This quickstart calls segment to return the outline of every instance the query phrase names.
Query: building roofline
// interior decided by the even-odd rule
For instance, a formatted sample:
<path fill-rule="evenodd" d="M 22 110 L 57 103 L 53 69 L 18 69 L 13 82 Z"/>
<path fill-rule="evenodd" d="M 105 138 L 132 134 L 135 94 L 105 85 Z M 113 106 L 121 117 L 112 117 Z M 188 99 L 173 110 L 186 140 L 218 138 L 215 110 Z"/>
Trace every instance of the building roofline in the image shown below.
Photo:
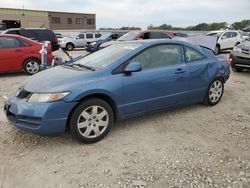
<path fill-rule="evenodd" d="M 72 14 L 77 14 L 92 15 L 97 15 L 94 13 L 88 13 L 74 12 L 70 12 L 64 11 L 66 12 L 62 11 L 55 11 L 47 10 L 49 11 L 43 10 L 28 9 L 9 8 L 3 7 L 4 8 L 0 7 L 0 9 L 10 10 L 14 10 L 23 11 L 21 10 L 26 11 L 31 11 L 42 12 L 53 13 L 57 13 Z"/>

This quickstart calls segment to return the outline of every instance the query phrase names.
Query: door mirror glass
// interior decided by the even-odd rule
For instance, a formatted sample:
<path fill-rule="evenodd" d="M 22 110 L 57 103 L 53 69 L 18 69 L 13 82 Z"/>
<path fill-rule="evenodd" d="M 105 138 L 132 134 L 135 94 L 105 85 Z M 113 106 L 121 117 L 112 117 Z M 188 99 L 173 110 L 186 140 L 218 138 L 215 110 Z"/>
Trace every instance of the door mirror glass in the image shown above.
<path fill-rule="evenodd" d="M 226 39 L 228 37 L 226 36 L 222 36 L 221 39 Z"/>
<path fill-rule="evenodd" d="M 142 69 L 142 65 L 138 62 L 132 62 L 126 67 L 125 72 L 125 73 L 140 72 Z"/>

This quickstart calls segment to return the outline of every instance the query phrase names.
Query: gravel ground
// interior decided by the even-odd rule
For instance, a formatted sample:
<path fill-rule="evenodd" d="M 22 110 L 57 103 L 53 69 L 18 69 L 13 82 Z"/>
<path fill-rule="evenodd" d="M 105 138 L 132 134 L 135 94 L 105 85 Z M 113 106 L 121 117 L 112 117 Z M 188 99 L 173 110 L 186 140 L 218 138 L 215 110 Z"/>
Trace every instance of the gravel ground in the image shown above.
<path fill-rule="evenodd" d="M 174 110 L 151 114 L 127 120 L 116 124 L 105 139 L 95 144 L 89 145 L 80 144 L 73 141 L 68 133 L 55 137 L 43 137 L 20 131 L 9 124 L 1 109 L 0 114 L 0 188 L 24 187 L 29 188 L 60 187 L 64 188 L 77 187 L 171 187 L 179 188 L 208 187 L 246 188 L 250 187 L 250 83 L 250 71 L 241 73 L 233 73 L 225 86 L 225 93 L 219 104 L 213 107 L 207 107 L 199 104 Z M 0 77 L 0 95 L 7 94 L 16 90 L 27 77 L 22 74 L 8 74 Z M 3 109 L 3 99 L 0 98 L 0 108 Z M 85 52 L 77 51 L 73 55 Z"/>

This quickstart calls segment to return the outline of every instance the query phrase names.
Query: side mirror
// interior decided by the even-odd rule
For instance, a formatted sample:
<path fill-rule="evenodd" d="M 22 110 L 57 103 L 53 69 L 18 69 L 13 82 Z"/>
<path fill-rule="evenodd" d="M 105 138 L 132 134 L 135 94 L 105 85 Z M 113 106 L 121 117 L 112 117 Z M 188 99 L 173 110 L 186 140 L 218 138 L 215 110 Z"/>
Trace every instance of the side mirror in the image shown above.
<path fill-rule="evenodd" d="M 221 39 L 226 39 L 227 37 L 226 36 L 222 36 Z"/>
<path fill-rule="evenodd" d="M 126 68 L 125 71 L 125 73 L 140 72 L 142 69 L 142 65 L 138 62 L 132 62 L 130 63 L 129 64 Z"/>

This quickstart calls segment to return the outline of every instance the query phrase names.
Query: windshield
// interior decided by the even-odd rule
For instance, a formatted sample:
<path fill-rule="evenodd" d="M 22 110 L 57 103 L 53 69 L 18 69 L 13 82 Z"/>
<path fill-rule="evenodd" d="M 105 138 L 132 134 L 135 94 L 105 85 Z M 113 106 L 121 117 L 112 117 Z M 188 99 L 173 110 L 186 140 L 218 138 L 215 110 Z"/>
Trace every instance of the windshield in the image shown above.
<path fill-rule="evenodd" d="M 91 67 L 94 69 L 102 69 L 113 63 L 120 58 L 129 52 L 137 48 L 143 44 L 140 43 L 125 43 L 121 44 L 115 44 L 113 45 L 96 52 L 91 54 L 76 62 L 76 64 L 80 64 L 86 66 Z"/>
<path fill-rule="evenodd" d="M 129 41 L 133 40 L 139 35 L 140 31 L 132 31 L 134 32 L 129 32 L 126 34 L 125 34 L 118 39 L 118 41 Z"/>
<path fill-rule="evenodd" d="M 104 40 L 110 36 L 112 34 L 105 34 L 103 35 L 98 39 L 103 40 Z"/>

